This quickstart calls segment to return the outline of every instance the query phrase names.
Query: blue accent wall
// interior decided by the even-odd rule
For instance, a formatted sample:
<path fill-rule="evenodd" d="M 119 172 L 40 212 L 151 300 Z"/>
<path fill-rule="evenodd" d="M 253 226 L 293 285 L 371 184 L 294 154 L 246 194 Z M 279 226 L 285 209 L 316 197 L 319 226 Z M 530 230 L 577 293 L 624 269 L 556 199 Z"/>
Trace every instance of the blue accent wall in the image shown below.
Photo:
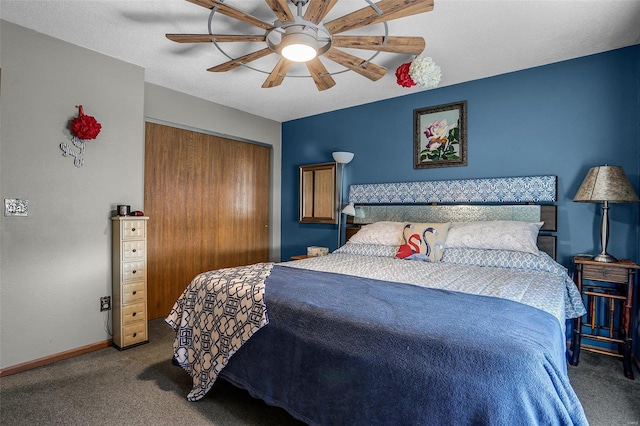
<path fill-rule="evenodd" d="M 572 199 L 590 167 L 607 164 L 622 166 L 637 193 L 640 183 L 640 45 L 461 84 L 406 95 L 401 97 L 295 120 L 283 123 L 282 194 L 282 259 L 287 260 L 292 255 L 305 253 L 308 245 L 328 246 L 332 251 L 337 245 L 337 225 L 302 224 L 298 222 L 299 165 L 333 161 L 331 154 L 334 150 L 355 152 L 354 160 L 345 167 L 345 201 L 349 184 L 538 175 L 558 175 L 558 261 L 568 267 L 572 255 L 578 253 L 597 253 L 600 249 L 599 234 L 601 206 L 597 204 L 574 203 Z M 413 109 L 456 102 L 466 99 L 468 110 L 468 166 L 417 170 L 413 168 Z M 611 204 L 609 253 L 619 258 L 630 258 L 638 263 L 640 254 L 640 214 L 638 204 Z M 344 90 L 338 84 L 333 90 Z"/>

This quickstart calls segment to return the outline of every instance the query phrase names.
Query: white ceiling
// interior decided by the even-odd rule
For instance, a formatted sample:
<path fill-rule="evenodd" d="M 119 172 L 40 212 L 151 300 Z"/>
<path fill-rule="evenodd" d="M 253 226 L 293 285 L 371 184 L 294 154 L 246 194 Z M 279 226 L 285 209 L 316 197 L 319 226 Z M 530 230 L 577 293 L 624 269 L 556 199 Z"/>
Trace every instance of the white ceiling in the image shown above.
<path fill-rule="evenodd" d="M 64 1 L 0 0 L 0 18 L 145 68 L 146 81 L 280 122 L 417 92 L 419 88 L 402 88 L 396 84 L 394 72 L 399 65 L 412 59 L 410 55 L 380 53 L 372 62 L 388 67 L 387 75 L 375 83 L 351 71 L 335 75 L 336 86 L 320 93 L 310 78 L 286 78 L 281 86 L 268 89 L 260 88 L 268 75 L 242 67 L 223 73 L 212 73 L 205 70 L 228 60 L 213 44 L 179 44 L 166 39 L 165 33 L 208 33 L 209 10 L 183 0 L 151 1 L 124 1 L 68 0 Z M 435 0 L 434 11 L 388 22 L 389 36 L 423 36 L 427 44 L 424 54 L 433 58 L 442 70 L 441 87 L 633 45 L 640 43 L 640 0 L 541 0 L 527 1 L 505 0 Z M 267 21 L 274 21 L 274 16 L 263 0 L 225 0 L 227 4 Z M 257 33 L 257 29 L 217 13 L 212 24 L 215 33 Z M 366 6 L 365 0 L 340 0 L 327 17 L 326 21 Z M 265 47 L 260 43 L 227 43 L 223 46 L 233 57 Z M 275 54 L 251 63 L 258 68 L 270 72 L 277 59 Z M 384 27 L 379 23 L 352 33 L 384 35 Z M 375 52 L 349 49 L 352 53 L 366 59 Z M 330 61 L 322 60 L 330 72 L 341 70 Z M 302 74 L 292 67 L 290 73 Z"/>

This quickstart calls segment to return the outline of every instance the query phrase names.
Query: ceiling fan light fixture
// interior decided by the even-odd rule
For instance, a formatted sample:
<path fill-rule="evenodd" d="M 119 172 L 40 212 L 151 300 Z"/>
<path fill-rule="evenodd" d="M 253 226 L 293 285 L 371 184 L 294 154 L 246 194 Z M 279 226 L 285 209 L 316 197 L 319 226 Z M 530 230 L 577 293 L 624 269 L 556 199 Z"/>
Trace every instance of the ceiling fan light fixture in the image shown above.
<path fill-rule="evenodd" d="M 280 45 L 280 52 L 283 57 L 294 62 L 306 62 L 315 58 L 318 53 L 318 43 L 316 37 L 315 37 L 303 28 L 295 27 L 291 27 L 287 29 Z"/>
<path fill-rule="evenodd" d="M 269 75 L 261 87 L 268 88 L 279 86 L 285 77 L 311 77 L 319 91 L 333 87 L 336 83 L 332 76 L 349 71 L 354 71 L 372 81 L 377 81 L 385 75 L 387 68 L 370 62 L 381 52 L 419 55 L 425 49 L 425 40 L 421 37 L 402 36 L 394 37 L 388 35 L 388 21 L 432 11 L 434 0 L 363 0 L 367 6 L 326 22 L 326 17 L 339 0 L 263 0 L 278 19 L 269 22 L 226 4 L 224 0 L 186 0 L 209 10 L 208 34 L 166 34 L 167 39 L 180 43 L 211 43 L 230 60 L 207 69 L 211 72 L 223 72 L 242 67 Z M 263 30 L 264 34 L 217 34 L 212 30 L 213 16 L 224 15 L 235 20 Z M 237 57 L 226 52 L 220 45 L 232 42 L 250 43 L 257 42 L 266 42 L 267 47 L 252 51 Z M 343 33 L 382 23 L 385 35 L 341 35 Z M 273 53 L 281 57 L 269 72 L 249 64 Z M 365 59 L 333 47 L 339 48 L 371 50 L 376 52 Z M 306 72 L 301 75 L 289 75 L 289 68 L 295 63 L 306 63 Z M 345 68 L 341 70 L 328 71 L 320 57 Z M 432 72 L 428 74 L 430 84 L 434 84 L 431 80 L 439 80 L 439 76 Z M 304 67 L 293 65 L 294 70 L 302 71 Z M 296 13 L 292 11 L 288 3 L 295 5 Z M 411 81 L 420 85 L 423 81 Z"/>

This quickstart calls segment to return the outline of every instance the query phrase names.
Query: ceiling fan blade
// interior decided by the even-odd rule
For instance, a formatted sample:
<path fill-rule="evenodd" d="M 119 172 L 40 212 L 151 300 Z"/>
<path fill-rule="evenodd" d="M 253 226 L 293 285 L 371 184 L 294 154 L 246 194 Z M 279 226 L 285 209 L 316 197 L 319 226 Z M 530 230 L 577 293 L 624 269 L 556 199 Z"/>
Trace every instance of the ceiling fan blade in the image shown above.
<path fill-rule="evenodd" d="M 209 9 L 216 7 L 218 12 L 225 15 L 257 27 L 267 30 L 271 30 L 274 26 L 244 12 L 227 5 L 226 4 L 216 0 L 186 0 L 192 3 L 196 4 Z"/>
<path fill-rule="evenodd" d="M 351 70 L 360 74 L 374 81 L 375 81 L 383 77 L 386 73 L 386 68 L 366 61 L 360 58 L 341 51 L 331 47 L 323 56 L 340 64 Z"/>
<path fill-rule="evenodd" d="M 371 50 L 398 53 L 405 53 L 417 55 L 421 53 L 425 47 L 425 40 L 421 37 L 388 36 L 385 43 L 383 45 L 384 36 L 343 36 L 337 35 L 332 37 L 332 46 L 338 47 Z"/>
<path fill-rule="evenodd" d="M 326 29 L 332 34 L 336 34 L 370 25 L 408 16 L 426 12 L 433 10 L 434 5 L 433 0 L 382 0 L 374 4 L 381 10 L 382 14 L 380 15 L 370 6 L 366 6 L 361 9 L 331 21 L 325 24 Z"/>
<path fill-rule="evenodd" d="M 270 88 L 278 86 L 282 83 L 292 62 L 284 58 L 281 58 L 273 69 L 268 77 L 263 84 L 261 88 Z"/>
<path fill-rule="evenodd" d="M 218 42 L 262 42 L 266 41 L 266 35 L 239 35 L 217 34 L 166 34 L 166 37 L 170 40 L 180 43 L 205 43 L 214 41 Z"/>
<path fill-rule="evenodd" d="M 306 66 L 316 85 L 318 90 L 321 91 L 328 89 L 332 87 L 336 84 L 334 80 L 320 60 L 317 57 L 312 60 L 306 62 Z"/>
<path fill-rule="evenodd" d="M 216 66 L 208 69 L 207 71 L 214 72 L 222 72 L 231 70 L 236 68 L 242 65 L 254 61 L 274 52 L 269 48 L 265 48 L 258 51 L 253 52 Z"/>
<path fill-rule="evenodd" d="M 291 21 L 291 22 L 295 20 L 295 15 L 291 11 L 291 10 L 287 4 L 289 0 L 264 0 L 269 5 L 276 15 L 279 20 L 284 21 Z"/>
<path fill-rule="evenodd" d="M 313 23 L 318 24 L 324 18 L 337 2 L 339 0 L 310 0 L 304 15 L 304 19 Z"/>

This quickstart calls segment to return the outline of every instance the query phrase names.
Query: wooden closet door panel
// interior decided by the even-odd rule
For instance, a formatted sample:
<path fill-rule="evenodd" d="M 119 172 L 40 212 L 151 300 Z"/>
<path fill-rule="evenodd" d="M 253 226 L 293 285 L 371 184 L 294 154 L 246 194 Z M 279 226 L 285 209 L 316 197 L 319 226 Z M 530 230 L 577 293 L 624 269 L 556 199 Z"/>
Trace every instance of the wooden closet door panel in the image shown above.
<path fill-rule="evenodd" d="M 218 230 L 218 239 L 215 246 L 219 248 L 217 259 L 221 267 L 260 262 L 268 258 L 269 177 L 269 158 L 267 149 L 265 156 L 265 147 L 237 142 L 222 144 L 220 155 L 229 160 L 222 163 L 218 171 L 220 180 L 223 184 L 216 187 L 218 204 L 222 207 L 219 213 L 221 222 L 229 224 Z"/>
<path fill-rule="evenodd" d="M 251 263 L 261 262 L 269 259 L 269 235 L 270 171 L 270 154 L 271 150 L 265 147 L 254 145 L 248 149 L 250 157 L 246 160 L 250 166 L 243 175 L 246 180 L 245 187 L 252 182 L 256 185 L 257 190 L 251 193 L 252 196 L 244 201 L 247 210 L 245 217 L 248 232 L 246 238 L 247 243 L 244 251 L 241 251 L 248 257 L 241 261 Z"/>
<path fill-rule="evenodd" d="M 167 316 L 175 301 L 194 277 L 204 271 L 264 261 L 268 261 L 269 178 L 270 148 L 151 123 L 146 124 L 145 178 L 145 214 L 150 217 L 148 224 L 148 307 L 150 319 Z"/>
<path fill-rule="evenodd" d="M 183 275 L 188 266 L 186 262 L 192 250 L 192 242 L 187 238 L 189 222 L 188 218 L 190 194 L 184 189 L 189 187 L 189 157 L 190 134 L 177 129 L 165 126 L 154 125 L 146 123 L 145 162 L 145 215 L 154 217 L 148 221 L 148 236 L 153 235 L 148 241 L 147 275 L 148 279 L 148 309 L 149 319 L 160 317 L 165 310 L 166 302 L 175 296 L 177 289 L 172 283 L 183 280 Z"/>

